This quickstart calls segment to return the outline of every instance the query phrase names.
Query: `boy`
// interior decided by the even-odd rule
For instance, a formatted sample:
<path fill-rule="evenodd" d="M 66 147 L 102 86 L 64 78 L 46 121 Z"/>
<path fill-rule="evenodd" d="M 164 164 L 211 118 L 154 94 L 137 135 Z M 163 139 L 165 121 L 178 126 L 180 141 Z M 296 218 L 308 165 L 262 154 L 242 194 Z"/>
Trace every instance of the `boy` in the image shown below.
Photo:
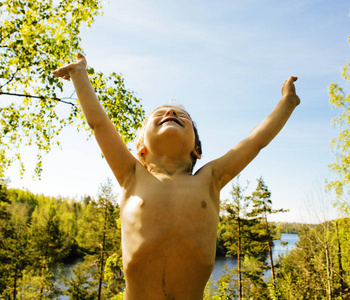
<path fill-rule="evenodd" d="M 102 108 L 90 84 L 86 70 L 87 63 L 83 55 L 78 54 L 78 61 L 53 71 L 53 75 L 67 79 L 72 79 L 84 114 L 109 165 L 122 188 L 121 212 L 123 262 L 126 285 L 124 300 L 199 300 L 203 298 L 203 292 L 214 265 L 216 244 L 216 235 L 219 216 L 219 191 L 244 168 L 280 131 L 300 101 L 295 92 L 294 82 L 297 78 L 291 77 L 283 83 L 282 98 L 270 115 L 253 130 L 246 139 L 242 141 L 223 156 L 205 165 L 192 175 L 194 163 L 201 153 L 200 143 L 190 116 L 181 107 L 162 107 L 154 111 L 145 121 L 137 143 L 137 150 L 141 163 L 128 150 L 118 133 Z"/>

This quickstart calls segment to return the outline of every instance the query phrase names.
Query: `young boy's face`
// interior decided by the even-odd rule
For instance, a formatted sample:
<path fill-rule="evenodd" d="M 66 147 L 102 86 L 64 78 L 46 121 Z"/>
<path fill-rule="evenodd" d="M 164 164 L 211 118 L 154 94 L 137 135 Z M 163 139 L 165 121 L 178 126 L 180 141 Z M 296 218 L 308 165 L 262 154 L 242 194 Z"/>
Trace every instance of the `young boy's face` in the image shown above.
<path fill-rule="evenodd" d="M 161 107 L 153 112 L 149 117 L 147 123 L 144 133 L 144 148 L 151 151 L 153 147 L 166 147 L 168 144 L 171 148 L 174 141 L 182 146 L 184 152 L 189 154 L 194 150 L 195 144 L 195 137 L 192 120 L 186 111 L 178 107 Z"/>

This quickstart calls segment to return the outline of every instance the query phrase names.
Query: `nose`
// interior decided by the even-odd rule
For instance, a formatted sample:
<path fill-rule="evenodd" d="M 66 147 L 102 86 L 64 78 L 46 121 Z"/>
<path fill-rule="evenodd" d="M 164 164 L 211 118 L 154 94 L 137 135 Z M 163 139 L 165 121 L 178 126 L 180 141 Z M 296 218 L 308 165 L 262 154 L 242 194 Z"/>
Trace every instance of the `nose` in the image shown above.
<path fill-rule="evenodd" d="M 172 116 L 177 116 L 177 114 L 175 110 L 171 108 L 167 110 L 165 114 L 165 116 L 174 115 Z"/>

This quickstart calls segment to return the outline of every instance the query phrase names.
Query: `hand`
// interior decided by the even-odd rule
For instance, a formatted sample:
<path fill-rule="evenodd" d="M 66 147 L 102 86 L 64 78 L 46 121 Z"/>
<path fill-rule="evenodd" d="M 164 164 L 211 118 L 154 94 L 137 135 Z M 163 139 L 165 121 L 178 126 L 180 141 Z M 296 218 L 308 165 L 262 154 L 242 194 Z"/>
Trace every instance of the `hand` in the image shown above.
<path fill-rule="evenodd" d="M 57 69 L 52 72 L 53 76 L 60 77 L 64 79 L 69 80 L 71 77 L 72 72 L 76 71 L 77 70 L 85 70 L 87 66 L 87 62 L 85 57 L 80 53 L 78 53 L 77 58 L 77 62 L 73 63 L 67 65 Z"/>
<path fill-rule="evenodd" d="M 282 97 L 293 96 L 295 96 L 297 100 L 296 103 L 296 105 L 300 104 L 300 100 L 298 96 L 296 95 L 296 91 L 294 83 L 298 78 L 299 77 L 292 76 L 291 77 L 283 83 L 281 91 L 282 95 Z"/>
<path fill-rule="evenodd" d="M 298 78 L 298 77 L 291 76 L 288 80 L 285 80 L 282 86 L 282 91 L 281 89 L 282 95 L 283 97 L 289 94 L 296 94 L 294 83 Z"/>

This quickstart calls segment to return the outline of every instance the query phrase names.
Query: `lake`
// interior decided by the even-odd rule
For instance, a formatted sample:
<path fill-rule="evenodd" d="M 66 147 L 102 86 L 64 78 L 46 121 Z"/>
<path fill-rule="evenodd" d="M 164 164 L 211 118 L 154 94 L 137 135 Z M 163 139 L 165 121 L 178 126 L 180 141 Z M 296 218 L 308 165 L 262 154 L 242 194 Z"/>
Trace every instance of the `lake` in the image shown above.
<path fill-rule="evenodd" d="M 281 240 L 276 240 L 274 241 L 273 252 L 273 259 L 276 260 L 279 254 L 284 254 L 289 250 L 293 249 L 295 247 L 295 243 L 299 240 L 297 234 L 290 234 L 282 233 L 281 236 Z M 215 261 L 215 265 L 213 270 L 212 273 L 211 280 L 213 281 L 217 281 L 221 276 L 222 275 L 226 264 L 228 269 L 233 269 L 238 266 L 237 265 L 237 259 L 235 258 L 223 257 L 218 257 Z M 281 245 L 280 243 L 281 241 L 289 243 L 285 246 Z"/>

